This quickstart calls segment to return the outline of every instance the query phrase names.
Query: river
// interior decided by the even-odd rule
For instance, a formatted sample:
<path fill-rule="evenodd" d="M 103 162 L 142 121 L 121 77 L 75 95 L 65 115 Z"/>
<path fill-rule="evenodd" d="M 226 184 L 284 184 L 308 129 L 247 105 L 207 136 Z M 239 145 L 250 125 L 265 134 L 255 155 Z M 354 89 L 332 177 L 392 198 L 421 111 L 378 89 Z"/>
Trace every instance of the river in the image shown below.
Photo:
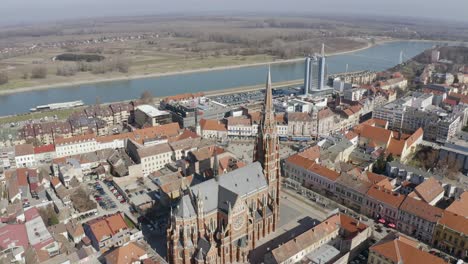
<path fill-rule="evenodd" d="M 247 66 L 247 67 L 163 76 L 159 77 L 119 81 L 114 81 L 63 87 L 43 90 L 28 91 L 0 96 L 0 116 L 16 114 L 28 112 L 30 108 L 45 104 L 78 100 L 82 100 L 87 104 L 95 104 L 97 96 L 102 103 L 106 103 L 133 99 L 139 97 L 143 91 L 148 90 L 155 96 L 165 96 L 191 92 L 219 90 L 261 84 L 265 82 L 266 66 Z M 391 67 L 399 63 L 401 50 L 405 59 L 411 58 L 436 44 L 436 42 L 397 41 L 380 44 L 361 51 L 327 57 L 328 70 L 329 74 L 344 72 L 348 63 L 350 71 L 367 70 L 380 71 Z M 303 62 L 274 64 L 271 66 L 272 82 L 280 82 L 303 78 L 304 68 Z"/>

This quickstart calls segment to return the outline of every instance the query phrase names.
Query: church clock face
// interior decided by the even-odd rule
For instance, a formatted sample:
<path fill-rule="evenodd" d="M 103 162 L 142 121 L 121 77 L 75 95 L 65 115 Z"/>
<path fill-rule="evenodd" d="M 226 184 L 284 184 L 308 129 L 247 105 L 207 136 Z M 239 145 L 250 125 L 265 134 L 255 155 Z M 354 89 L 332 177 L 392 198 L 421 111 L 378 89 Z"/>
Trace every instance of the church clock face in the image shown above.
<path fill-rule="evenodd" d="M 233 228 L 234 230 L 238 230 L 242 228 L 244 224 L 245 220 L 245 215 L 244 217 L 241 213 L 241 215 L 237 216 L 233 219 Z"/>

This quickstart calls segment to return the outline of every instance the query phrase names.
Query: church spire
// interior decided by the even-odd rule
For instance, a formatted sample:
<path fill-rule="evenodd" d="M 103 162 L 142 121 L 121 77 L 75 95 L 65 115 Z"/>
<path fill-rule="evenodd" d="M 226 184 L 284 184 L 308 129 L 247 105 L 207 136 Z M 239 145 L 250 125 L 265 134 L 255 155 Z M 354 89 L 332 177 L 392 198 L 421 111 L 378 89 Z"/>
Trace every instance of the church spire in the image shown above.
<path fill-rule="evenodd" d="M 254 151 L 254 161 L 260 162 L 264 170 L 266 177 L 271 177 L 275 170 L 276 164 L 276 153 L 278 149 L 278 138 L 274 110 L 272 90 L 271 75 L 270 67 L 268 68 L 266 84 L 264 103 L 261 121 L 259 125 L 258 130 L 257 140 Z"/>

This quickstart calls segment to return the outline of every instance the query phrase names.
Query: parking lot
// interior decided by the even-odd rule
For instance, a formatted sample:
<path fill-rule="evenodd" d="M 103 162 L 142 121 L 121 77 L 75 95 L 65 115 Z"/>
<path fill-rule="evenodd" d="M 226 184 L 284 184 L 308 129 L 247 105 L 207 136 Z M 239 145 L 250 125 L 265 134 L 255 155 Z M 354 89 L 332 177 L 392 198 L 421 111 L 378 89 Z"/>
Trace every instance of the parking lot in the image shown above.
<path fill-rule="evenodd" d="M 98 214 L 95 216 L 98 217 L 108 214 L 112 214 L 120 211 L 124 213 L 129 217 L 135 222 L 138 220 L 133 216 L 132 211 L 129 205 L 113 186 L 112 182 L 102 181 L 96 181 L 94 182 L 88 183 L 88 186 L 91 190 L 93 198 L 98 204 Z"/>

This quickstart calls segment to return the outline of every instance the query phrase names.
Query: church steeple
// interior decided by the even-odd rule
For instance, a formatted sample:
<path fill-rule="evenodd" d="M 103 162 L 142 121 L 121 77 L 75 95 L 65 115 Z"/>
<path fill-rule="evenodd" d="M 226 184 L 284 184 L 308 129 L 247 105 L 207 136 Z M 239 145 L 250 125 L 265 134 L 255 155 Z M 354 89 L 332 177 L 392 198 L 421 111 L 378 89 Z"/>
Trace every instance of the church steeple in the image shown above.
<path fill-rule="evenodd" d="M 268 199 L 263 206 L 268 206 L 273 212 L 273 220 L 272 229 L 276 230 L 277 223 L 279 222 L 280 181 L 279 146 L 279 140 L 274 112 L 271 77 L 270 69 L 269 67 L 267 77 L 265 95 L 261 121 L 258 128 L 258 133 L 256 143 L 254 150 L 254 162 L 259 162 L 263 169 L 264 175 L 268 184 Z"/>
<path fill-rule="evenodd" d="M 264 170 L 265 176 L 270 182 L 270 179 L 276 178 L 276 172 L 278 169 L 278 150 L 279 144 L 275 117 L 274 112 L 271 77 L 270 67 L 268 70 L 266 84 L 265 95 L 261 121 L 258 128 L 258 133 L 256 145 L 254 151 L 254 161 L 257 161 L 261 163 Z"/>

